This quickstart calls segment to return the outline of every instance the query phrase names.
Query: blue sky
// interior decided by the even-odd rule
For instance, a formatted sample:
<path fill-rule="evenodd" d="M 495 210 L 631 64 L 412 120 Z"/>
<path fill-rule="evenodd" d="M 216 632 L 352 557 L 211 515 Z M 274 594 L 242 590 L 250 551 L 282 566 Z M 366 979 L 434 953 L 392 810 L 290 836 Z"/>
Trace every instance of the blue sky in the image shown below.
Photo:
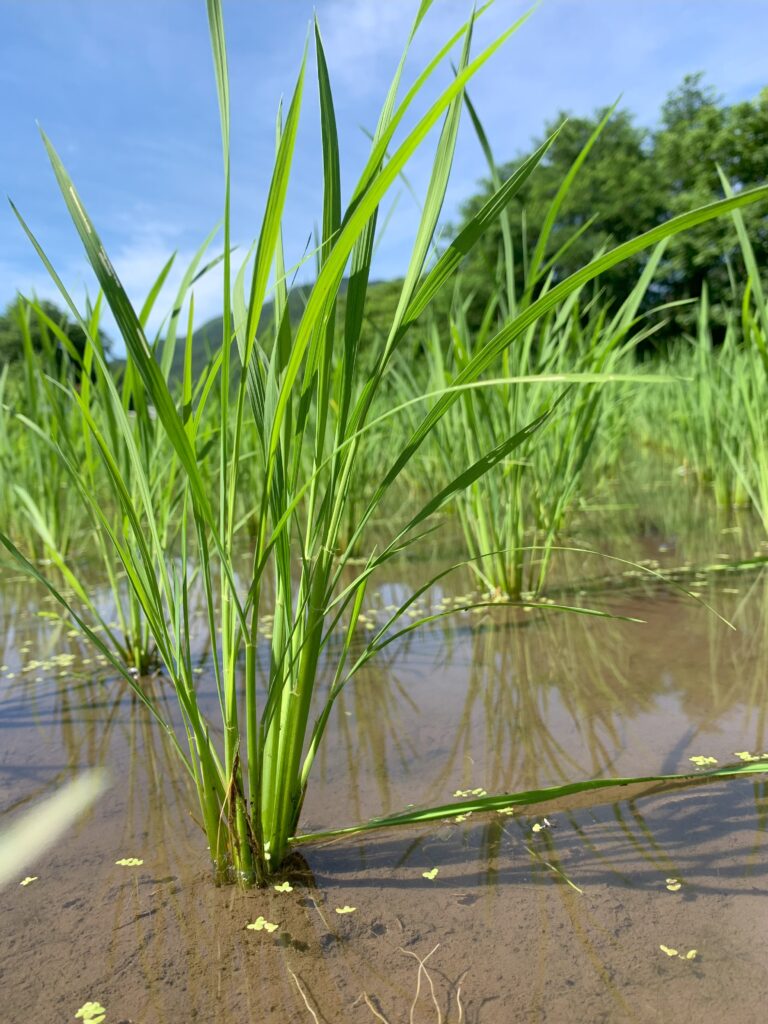
<path fill-rule="evenodd" d="M 204 0 L 0 0 L 0 112 L 0 189 L 17 204 L 78 301 L 94 286 L 37 134 L 36 120 L 45 128 L 68 167 L 131 299 L 140 304 L 169 253 L 179 250 L 179 270 L 220 217 L 222 180 L 219 127 Z M 519 153 L 559 109 L 585 114 L 619 96 L 641 124 L 653 125 L 664 96 L 689 72 L 701 70 L 729 102 L 753 97 L 766 82 L 764 46 L 768 17 L 765 0 L 546 0 L 478 76 L 470 91 L 499 161 Z M 373 128 L 417 3 L 413 0 L 224 0 L 233 105 L 233 236 L 243 252 L 258 232 L 273 151 L 275 110 L 281 95 L 290 96 L 313 10 L 317 11 L 331 74 L 342 146 L 342 185 L 348 197 L 369 147 L 362 128 Z M 285 227 L 288 261 L 298 261 L 322 207 L 315 69 L 310 65 Z M 56 292 L 7 206 L 0 211 L 0 306 L 19 290 L 52 298 Z M 404 269 L 417 220 L 417 206 L 403 189 L 376 254 L 375 276 L 393 276 Z M 408 80 L 470 12 L 468 0 L 437 0 L 413 47 Z M 470 125 L 464 124 L 444 214 L 448 222 L 485 171 Z M 475 52 L 528 8 L 521 0 L 497 0 L 476 29 Z M 195 290 L 199 322 L 221 310 L 220 284 L 213 276 Z M 434 137 L 414 158 L 408 175 L 417 192 L 424 194 Z M 447 67 L 417 110 L 450 79 Z M 169 291 L 159 304 L 154 328 L 171 300 Z"/>

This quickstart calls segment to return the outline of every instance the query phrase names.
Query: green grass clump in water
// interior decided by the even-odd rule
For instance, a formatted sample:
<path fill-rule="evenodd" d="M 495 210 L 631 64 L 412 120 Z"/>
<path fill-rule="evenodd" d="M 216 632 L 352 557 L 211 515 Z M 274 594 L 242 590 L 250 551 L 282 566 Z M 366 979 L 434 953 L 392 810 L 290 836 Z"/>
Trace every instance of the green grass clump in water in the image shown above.
<path fill-rule="evenodd" d="M 768 534 L 768 361 L 768 307 L 754 253 L 740 211 L 731 211 L 741 251 L 730 264 L 733 301 L 727 310 L 724 336 L 718 345 L 712 338 L 708 292 L 705 284 L 698 303 L 697 333 L 675 348 L 667 357 L 669 369 L 686 383 L 668 395 L 641 395 L 638 412 L 651 424 L 662 419 L 670 424 L 664 443 L 687 470 L 694 474 L 698 482 L 713 490 L 718 506 L 727 508 L 751 506 Z M 733 195 L 727 180 L 721 176 L 726 195 Z"/>
<path fill-rule="evenodd" d="M 76 438 L 77 460 L 82 457 L 82 435 L 77 429 L 77 417 L 66 395 L 75 371 L 77 357 L 66 334 L 44 314 L 39 319 L 39 348 L 33 348 L 30 319 L 34 314 L 29 304 L 19 301 L 16 307 L 24 358 L 16 364 L 6 363 L 0 372 L 0 519 L 6 532 L 36 558 L 51 558 L 46 538 L 55 537 L 57 551 L 70 552 L 80 511 L 72 493 L 64 466 L 50 458 L 50 443 L 57 444 L 62 433 Z M 24 426 L 25 417 L 39 428 L 39 435 L 32 434 Z M 38 526 L 45 522 L 47 537 L 42 535 Z M 37 436 L 45 436 L 49 444 L 37 443 Z"/>
<path fill-rule="evenodd" d="M 546 144 L 499 187 L 486 205 L 429 268 L 427 262 L 448 182 L 465 86 L 525 18 L 471 60 L 469 48 L 474 17 L 453 35 L 398 103 L 403 54 L 374 133 L 370 156 L 346 210 L 341 203 L 339 152 L 331 88 L 319 31 L 314 32 L 322 134 L 323 209 L 319 272 L 297 324 L 288 315 L 281 224 L 304 87 L 306 56 L 285 118 L 278 116 L 276 158 L 262 226 L 253 254 L 232 277 L 230 236 L 229 89 L 220 0 L 208 0 L 224 154 L 223 343 L 203 378 L 193 381 L 188 340 L 182 396 L 176 401 L 168 387 L 162 359 L 146 339 L 141 316 L 134 312 L 72 181 L 49 140 L 43 137 L 66 204 L 123 337 L 132 367 L 135 416 L 145 425 L 137 431 L 89 329 L 30 231 L 24 227 L 87 335 L 105 414 L 113 418 L 126 461 L 114 458 L 110 442 L 78 393 L 73 391 L 122 517 L 109 535 L 178 698 L 184 729 L 176 732 L 138 680 L 125 676 L 170 736 L 195 784 L 216 876 L 247 884 L 264 881 L 282 865 L 295 841 L 310 773 L 334 702 L 356 670 L 387 643 L 386 629 L 376 632 L 356 660 L 351 660 L 352 638 L 373 572 L 415 538 L 426 519 L 508 457 L 538 430 L 547 415 L 508 424 L 507 433 L 448 481 L 382 547 L 365 549 L 365 531 L 389 491 L 443 419 L 520 338 L 600 273 L 673 234 L 768 195 L 764 187 L 683 215 L 601 256 L 509 315 L 466 356 L 442 394 L 424 411 L 371 490 L 342 554 L 338 542 L 365 431 L 377 423 L 372 411 L 394 356 L 410 328 L 457 271 L 462 259 L 509 202 L 546 152 Z M 372 372 L 361 375 L 360 335 L 380 203 L 429 132 L 443 120 L 417 236 L 389 332 L 376 354 Z M 199 702 L 191 648 L 201 629 L 190 612 L 190 590 L 196 578 L 202 588 L 224 737 L 219 741 Z M 151 482 L 143 429 L 160 441 L 181 484 L 174 512 L 180 536 L 171 552 L 158 526 L 169 498 Z M 234 554 L 244 446 L 254 438 L 258 449 L 248 468 L 256 504 L 251 570 L 244 576 Z M 392 140 L 408 109 L 457 41 L 463 47 L 457 75 L 397 147 Z M 207 479 L 210 401 L 217 394 L 216 485 L 213 494 Z M 270 339 L 257 336 L 258 322 L 273 275 L 276 330 Z M 323 659 L 331 663 L 333 679 L 313 723 L 310 714 Z M 463 809 L 458 805 L 382 819 L 374 826 L 427 820 Z M 547 796 L 537 793 L 473 800 L 470 809 L 483 810 Z M 46 584 L 67 608 L 69 602 L 5 537 L 0 537 L 19 565 Z M 275 615 L 268 650 L 262 655 L 258 622 L 266 609 Z M 345 271 L 350 275 L 343 326 L 337 330 L 335 311 Z M 367 549 L 365 566 L 352 571 L 347 551 Z M 107 654 L 109 649 L 72 608 L 80 628 Z M 432 4 L 421 0 L 407 45 Z M 263 698 L 257 685 L 260 664 L 267 674 Z M 344 640 L 331 651 L 327 641 L 340 630 Z M 576 782 L 568 791 L 599 785 Z"/>
<path fill-rule="evenodd" d="M 619 382 L 669 382 L 670 378 L 636 375 L 627 356 L 657 328 L 640 309 L 666 245 L 665 238 L 655 248 L 637 282 L 619 309 L 610 313 L 583 285 L 573 290 L 560 306 L 531 322 L 517 343 L 503 351 L 501 370 L 504 378 L 493 388 L 467 390 L 439 424 L 440 450 L 447 471 L 456 459 L 466 464 L 510 434 L 516 424 L 545 416 L 541 426 L 485 477 L 457 495 L 457 511 L 475 573 L 485 590 L 517 599 L 538 594 L 544 588 L 558 536 L 566 525 L 570 509 L 581 493 L 583 476 L 597 439 L 606 450 L 610 425 L 603 430 L 603 412 L 612 391 L 604 385 Z M 552 268 L 560 254 L 545 259 L 551 231 L 579 171 L 613 112 L 611 107 L 579 153 L 553 199 L 532 253 L 526 251 L 527 239 L 513 240 L 506 209 L 501 212 L 501 237 L 496 270 L 496 286 L 474 330 L 469 319 L 478 320 L 472 297 L 457 279 L 450 319 L 450 346 L 444 343 L 440 323 L 432 322 L 427 347 L 431 372 L 431 389 L 445 388 L 497 329 L 528 308 L 537 296 L 545 296 L 554 283 Z M 480 120 L 469 99 L 465 100 L 495 187 L 500 185 L 498 170 Z M 515 261 L 525 270 L 522 291 L 516 287 Z M 560 253 L 580 237 L 583 226 L 561 248 Z M 576 388 L 568 384 L 569 378 L 590 381 Z"/>
<path fill-rule="evenodd" d="M 182 491 L 179 463 L 167 436 L 149 412 L 146 396 L 134 363 L 130 356 L 114 382 L 106 364 L 99 331 L 102 302 L 101 295 L 87 317 L 89 344 L 82 355 L 73 349 L 64 333 L 37 302 L 19 302 L 24 349 L 25 401 L 6 415 L 15 432 L 5 449 L 16 453 L 15 475 L 4 459 L 0 464 L 15 498 L 17 523 L 9 523 L 8 532 L 33 539 L 24 546 L 58 570 L 63 587 L 74 595 L 80 609 L 124 667 L 143 676 L 156 664 L 156 650 L 139 591 L 125 581 L 125 571 L 114 545 L 122 530 L 125 499 L 137 509 L 142 486 L 152 495 L 155 529 L 159 542 L 155 551 L 166 557 L 178 541 L 178 508 Z M 197 253 L 181 282 L 159 364 L 166 382 L 176 338 L 178 316 L 190 281 L 209 268 L 198 269 L 206 244 Z M 173 257 L 165 265 L 140 312 L 138 321 L 144 327 L 173 262 Z M 46 346 L 40 356 L 32 349 L 28 320 L 36 316 Z M 56 341 L 69 356 L 55 377 L 50 375 Z M 103 586 L 94 590 L 85 580 L 101 569 L 111 601 L 106 602 Z M 113 485 L 112 472 L 118 473 L 125 493 L 122 500 Z M 110 457 L 105 463 L 93 439 L 100 438 Z M 141 452 L 142 471 L 138 476 L 131 453 Z M 86 555 L 75 570 L 73 555 L 78 549 Z M 122 414 L 117 417 L 112 403 L 118 395 Z M 158 335 L 152 349 L 157 350 L 160 340 Z"/>

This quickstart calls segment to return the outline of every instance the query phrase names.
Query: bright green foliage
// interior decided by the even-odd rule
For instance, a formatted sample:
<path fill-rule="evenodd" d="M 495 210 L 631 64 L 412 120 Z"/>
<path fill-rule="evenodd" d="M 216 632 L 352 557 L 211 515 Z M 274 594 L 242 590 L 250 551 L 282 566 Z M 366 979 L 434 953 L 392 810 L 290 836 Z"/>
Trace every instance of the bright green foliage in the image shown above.
<path fill-rule="evenodd" d="M 659 171 L 666 215 L 674 215 L 724 194 L 721 173 L 735 190 L 765 181 L 768 164 L 768 87 L 754 99 L 726 106 L 713 90 L 702 85 L 701 74 L 685 77 L 680 88 L 671 93 L 662 108 L 661 127 L 654 137 L 653 156 Z M 659 278 L 665 299 L 699 298 L 706 283 L 712 308 L 710 314 L 721 331 L 732 299 L 731 274 L 741 262 L 737 232 L 731 217 L 710 223 L 671 243 Z M 768 228 L 764 209 L 756 208 L 742 214 L 762 275 L 768 265 Z"/>
<path fill-rule="evenodd" d="M 485 389 L 488 374 L 508 377 L 504 363 L 510 348 L 568 318 L 581 290 L 606 271 L 675 234 L 768 196 L 767 186 L 680 216 L 598 257 L 557 285 L 547 280 L 543 247 L 536 247 L 528 275 L 543 285 L 535 298 L 530 288 L 513 303 L 510 288 L 502 314 L 456 358 L 440 396 L 421 396 L 408 407 L 405 430 L 388 431 L 389 420 L 405 410 L 385 407 L 407 334 L 453 281 L 463 261 L 509 204 L 546 154 L 546 144 L 504 182 L 431 265 L 429 261 L 447 186 L 466 85 L 519 25 L 515 25 L 473 59 L 469 53 L 474 17 L 454 33 L 400 99 L 401 74 L 409 45 L 432 1 L 422 0 L 372 139 L 370 156 L 346 206 L 342 203 L 338 143 L 331 87 L 319 30 L 314 30 L 323 160 L 323 190 L 318 276 L 298 317 L 288 304 L 281 227 L 307 73 L 305 55 L 287 110 L 278 112 L 274 166 L 260 231 L 252 252 L 236 271 L 231 265 L 229 88 L 220 0 L 207 0 L 222 132 L 224 183 L 222 344 L 199 376 L 192 375 L 193 301 L 189 301 L 181 393 L 168 386 L 176 333 L 152 345 L 145 334 L 146 310 L 134 311 L 78 193 L 49 139 L 43 137 L 57 182 L 128 352 L 125 376 L 118 386 L 107 368 L 95 325 L 80 316 L 37 241 L 19 218 L 88 338 L 84 393 L 71 386 L 65 398 L 77 407 L 95 480 L 97 463 L 110 498 L 103 504 L 86 475 L 77 495 L 116 558 L 178 700 L 182 723 L 179 729 L 62 592 L 0 532 L 0 541 L 19 567 L 45 584 L 149 707 L 193 779 L 217 879 L 262 883 L 280 869 L 296 839 L 307 784 L 335 702 L 357 670 L 398 635 L 397 624 L 411 598 L 360 646 L 357 623 L 375 570 L 421 536 L 428 519 L 514 454 L 546 420 L 546 409 L 528 421 L 525 403 L 501 420 L 491 446 L 478 434 L 476 452 L 440 484 L 428 488 L 416 511 L 397 520 L 384 539 L 370 539 L 375 518 L 435 431 L 473 389 Z M 432 130 L 440 127 L 425 200 L 394 312 L 372 353 L 363 350 L 362 336 L 380 204 Z M 425 86 L 457 45 L 461 51 L 456 75 L 408 131 L 397 133 Z M 387 468 L 377 469 L 350 521 L 353 482 L 368 458 L 367 436 L 387 429 Z M 215 725 L 202 706 L 195 665 L 199 651 L 208 650 L 215 678 L 220 718 Z M 194 270 L 186 276 L 174 308 L 179 310 L 193 287 Z M 268 298 L 273 301 L 272 331 L 259 328 Z M 240 528 L 247 524 L 251 542 L 244 556 L 238 548 Z M 411 812 L 395 820 L 427 820 L 433 812 Z M 56 450 L 70 473 L 70 454 L 63 443 Z M 624 337 L 624 322 L 606 334 L 612 341 Z M 343 320 L 338 314 L 345 276 L 348 280 Z M 410 620 L 401 633 L 418 627 L 426 618 Z M 364 551 L 364 563 L 351 561 L 354 551 Z M 331 681 L 318 693 L 321 672 Z M 199 594 L 202 613 L 191 606 Z"/>
<path fill-rule="evenodd" d="M 687 77 L 662 106 L 659 128 L 651 132 L 636 126 L 629 111 L 617 110 L 605 125 L 582 169 L 572 184 L 552 230 L 545 255 L 554 258 L 556 279 L 571 273 L 603 247 L 618 244 L 678 214 L 718 199 L 723 193 L 718 174 L 718 164 L 734 187 L 747 188 L 764 182 L 768 157 L 768 89 L 753 100 L 727 106 L 696 75 Z M 738 255 L 738 243 L 733 224 L 727 219 L 714 220 L 670 242 L 647 303 L 699 298 L 706 280 L 716 321 L 722 322 L 721 304 L 730 302 L 728 262 Z M 525 282 L 527 253 L 539 236 L 552 201 L 567 172 L 606 114 L 602 109 L 592 116 L 568 118 L 537 174 L 528 181 L 508 210 L 515 248 L 515 279 L 520 290 Z M 477 290 L 479 309 L 489 300 L 488 273 L 496 265 L 502 235 L 496 226 L 467 268 L 471 287 Z M 638 263 L 628 263 L 606 274 L 600 283 L 608 300 L 619 305 L 630 291 L 639 272 Z M 743 213 L 759 267 L 768 265 L 768 232 L 764 210 L 758 207 Z M 685 307 L 670 318 L 664 334 L 675 341 L 682 323 L 690 329 L 693 322 Z M 465 216 L 472 217 L 494 186 L 488 181 L 481 192 L 465 204 Z M 562 114 L 545 125 L 543 137 L 548 137 L 564 118 Z M 500 173 L 506 176 L 521 160 L 501 166 Z"/>
<path fill-rule="evenodd" d="M 483 449 L 491 449 L 519 423 L 539 423 L 538 429 L 529 431 L 519 445 L 487 475 L 456 496 L 457 511 L 472 560 L 470 564 L 486 592 L 518 599 L 539 594 L 544 588 L 556 542 L 567 524 L 568 513 L 582 491 L 582 478 L 596 440 L 602 437 L 601 418 L 608 391 L 620 380 L 641 381 L 635 374 L 627 374 L 627 350 L 643 335 L 640 330 L 631 338 L 637 308 L 651 273 L 645 274 L 615 317 L 609 319 L 601 309 L 584 312 L 577 292 L 554 315 L 537 321 L 505 356 L 502 378 L 495 386 L 468 391 L 443 419 L 438 430 L 445 471 L 449 476 L 456 463 L 474 461 Z M 430 351 L 433 366 L 432 389 L 444 388 L 483 342 L 483 332 L 472 333 L 463 309 L 457 307 L 451 322 L 452 349 L 444 356 L 437 326 L 432 327 Z M 643 383 L 656 383 L 659 379 L 645 377 Z"/>
<path fill-rule="evenodd" d="M 507 809 L 558 800 L 583 792 L 616 789 L 632 785 L 665 782 L 676 782 L 684 779 L 695 780 L 714 780 L 732 778 L 753 774 L 764 774 L 768 768 L 768 762 L 764 758 L 752 764 L 741 763 L 688 775 L 672 774 L 589 780 L 492 797 L 486 796 L 445 804 L 422 811 L 411 811 L 374 820 L 368 823 L 302 836 L 301 840 L 306 842 L 325 837 L 356 834 L 384 827 L 394 827 L 398 825 L 431 822 L 446 818 L 475 813 L 492 812 L 502 813 Z"/>
<path fill-rule="evenodd" d="M 557 310 L 531 322 L 521 339 L 504 353 L 501 369 L 503 380 L 493 387 L 466 391 L 439 424 L 440 450 L 449 478 L 455 462 L 474 462 L 483 450 L 494 449 L 519 423 L 540 423 L 487 477 L 470 485 L 457 496 L 457 509 L 475 572 L 487 592 L 517 599 L 538 594 L 544 586 L 555 542 L 578 495 L 583 474 L 600 429 L 604 383 L 619 380 L 629 350 L 654 329 L 643 324 L 638 312 L 664 252 L 661 242 L 618 309 L 610 312 L 603 301 L 589 301 L 584 288 L 574 290 Z M 551 287 L 551 275 L 541 263 L 561 210 L 579 184 L 582 167 L 594 145 L 611 124 L 608 111 L 594 133 L 575 154 L 542 218 L 543 226 L 535 248 L 526 253 L 523 240 L 515 239 L 506 209 L 502 214 L 501 251 L 495 274 L 495 290 L 484 309 L 476 331 L 471 325 L 474 295 L 464 296 L 472 275 L 457 284 L 450 320 L 451 345 L 446 354 L 439 321 L 432 324 L 428 347 L 431 370 L 430 391 L 446 388 L 492 331 L 507 322 L 512 312 L 530 305 L 540 279 L 542 295 Z M 467 101 L 494 183 L 500 176 L 479 119 Z M 579 245 L 578 229 L 567 239 L 561 230 L 560 248 Z M 514 253 L 522 254 L 525 273 L 519 288 Z M 567 386 L 575 373 L 589 386 Z M 553 150 L 561 142 L 559 133 L 552 143 Z"/>
<path fill-rule="evenodd" d="M 546 256 L 560 253 L 555 264 L 559 276 L 573 272 L 600 250 L 650 228 L 662 219 L 663 207 L 659 194 L 658 171 L 649 151 L 647 132 L 635 126 L 628 111 L 613 112 L 571 184 L 552 229 Z M 545 125 L 543 139 L 549 138 L 555 130 L 560 129 L 538 173 L 531 177 L 507 211 L 514 245 L 515 286 L 520 293 L 525 289 L 529 259 L 560 186 L 609 110 L 605 109 L 590 117 L 568 117 L 564 113 Z M 499 227 L 492 231 L 467 268 L 467 286 L 477 290 L 479 298 L 488 301 L 489 293 L 483 282 L 489 271 L 493 273 L 502 241 Z M 609 295 L 625 297 L 633 286 L 639 272 L 636 260 L 615 269 L 600 282 Z M 464 216 L 470 216 L 485 199 L 487 188 L 464 205 Z M 515 164 L 501 165 L 498 174 L 508 175 Z"/>
<path fill-rule="evenodd" d="M 124 528 L 124 513 L 119 497 L 136 499 L 143 481 L 155 494 L 154 528 L 165 550 L 171 551 L 178 528 L 176 517 L 180 491 L 177 465 L 167 441 L 147 409 L 144 392 L 136 386 L 136 370 L 130 357 L 124 365 L 118 382 L 113 379 L 100 344 L 101 298 L 81 328 L 90 341 L 74 371 L 65 364 L 56 379 L 46 373 L 46 360 L 27 343 L 24 390 L 19 394 L 19 405 L 5 410 L 11 435 L 0 466 L 11 482 L 15 513 L 6 527 L 60 573 L 60 582 L 74 597 L 78 608 L 123 666 L 144 676 L 155 663 L 155 646 L 140 595 L 129 578 L 126 586 L 124 559 L 114 544 Z M 100 568 L 112 598 L 111 609 L 70 564 L 71 551 L 82 551 Z M 27 325 L 36 319 L 63 344 L 64 334 L 37 303 L 20 305 L 26 338 L 30 335 Z M 161 283 L 171 266 L 169 261 L 140 315 L 146 320 Z M 137 482 L 132 449 L 143 458 L 145 480 Z M 115 495 L 112 476 L 119 472 L 123 494 Z M 106 393 L 120 403 L 120 415 L 104 398 Z M 99 453 L 99 445 L 108 456 L 105 461 Z"/>
<path fill-rule="evenodd" d="M 671 347 L 667 363 L 669 371 L 685 380 L 685 385 L 664 396 L 644 396 L 637 413 L 658 424 L 660 418 L 670 424 L 665 443 L 686 471 L 693 472 L 701 483 L 712 487 L 720 507 L 753 507 L 768 534 L 768 341 L 768 307 L 760 278 L 757 260 L 742 213 L 735 211 L 732 216 L 741 249 L 732 284 L 732 303 L 724 308 L 725 326 L 722 344 L 714 344 L 709 291 L 705 285 L 696 310 L 696 331 L 687 338 L 688 344 Z M 730 186 L 724 178 L 723 187 L 730 193 Z"/>
<path fill-rule="evenodd" d="M 50 456 L 50 447 L 64 437 L 70 439 L 74 458 L 79 464 L 84 452 L 84 442 L 72 404 L 66 397 L 66 389 L 79 387 L 82 374 L 82 353 L 70 340 L 76 331 L 64 324 L 56 307 L 49 303 L 33 308 L 20 298 L 13 306 L 13 318 L 24 356 L 19 362 L 6 364 L 0 372 L 0 518 L 6 531 L 38 558 L 51 558 L 51 547 L 64 554 L 68 552 L 76 531 L 77 509 L 65 468 Z M 26 427 L 25 422 L 33 423 L 43 442 L 37 444 Z M 86 334 L 77 327 L 81 340 Z"/>

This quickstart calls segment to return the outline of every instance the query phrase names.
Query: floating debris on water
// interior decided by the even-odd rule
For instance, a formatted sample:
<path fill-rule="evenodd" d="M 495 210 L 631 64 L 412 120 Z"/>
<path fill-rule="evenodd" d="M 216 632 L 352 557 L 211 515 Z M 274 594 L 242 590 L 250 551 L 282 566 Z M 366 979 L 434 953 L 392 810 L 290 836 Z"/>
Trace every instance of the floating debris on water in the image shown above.
<path fill-rule="evenodd" d="M 106 1016 L 106 1010 L 99 1002 L 93 1001 L 88 1001 L 75 1013 L 75 1018 L 79 1018 L 86 1024 L 102 1024 Z"/>
<path fill-rule="evenodd" d="M 698 949 L 691 949 L 686 953 L 679 953 L 677 949 L 661 944 L 658 948 L 669 957 L 677 957 L 683 960 L 690 961 L 695 960 L 698 954 Z"/>
<path fill-rule="evenodd" d="M 246 925 L 246 929 L 251 930 L 273 932 L 279 927 L 279 924 L 268 921 L 262 916 L 260 915 L 255 921 Z"/>
<path fill-rule="evenodd" d="M 552 823 L 549 819 L 545 817 L 541 822 L 537 822 L 532 826 L 532 830 L 534 833 L 538 833 L 544 830 L 552 827 Z"/>
<path fill-rule="evenodd" d="M 714 765 L 718 763 L 717 759 L 711 756 L 695 755 L 688 758 L 696 767 L 705 767 L 709 765 Z"/>

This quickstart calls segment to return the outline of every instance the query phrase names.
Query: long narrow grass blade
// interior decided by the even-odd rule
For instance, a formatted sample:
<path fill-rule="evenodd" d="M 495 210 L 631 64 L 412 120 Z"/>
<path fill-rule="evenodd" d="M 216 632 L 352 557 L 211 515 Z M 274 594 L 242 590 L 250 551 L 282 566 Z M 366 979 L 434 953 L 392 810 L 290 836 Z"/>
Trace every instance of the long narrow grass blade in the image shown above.
<path fill-rule="evenodd" d="M 279 443 L 281 425 L 294 384 L 316 325 L 321 322 L 329 295 L 337 290 L 346 264 L 356 240 L 389 188 L 435 124 L 470 79 L 508 39 L 522 22 L 524 17 L 503 33 L 468 65 L 443 92 L 406 138 L 391 158 L 373 178 L 345 223 L 311 293 L 297 330 L 292 353 L 285 371 L 273 420 L 269 449 L 270 457 Z"/>
<path fill-rule="evenodd" d="M 742 763 L 704 772 L 640 776 L 606 779 L 593 779 L 510 794 L 482 797 L 445 804 L 421 810 L 407 811 L 356 825 L 295 836 L 291 842 L 297 844 L 380 829 L 406 825 L 423 824 L 470 813 L 497 812 L 510 808 L 544 803 L 587 792 L 646 784 L 688 782 L 692 784 L 717 781 L 731 778 L 768 772 L 768 759 L 752 763 Z"/>

